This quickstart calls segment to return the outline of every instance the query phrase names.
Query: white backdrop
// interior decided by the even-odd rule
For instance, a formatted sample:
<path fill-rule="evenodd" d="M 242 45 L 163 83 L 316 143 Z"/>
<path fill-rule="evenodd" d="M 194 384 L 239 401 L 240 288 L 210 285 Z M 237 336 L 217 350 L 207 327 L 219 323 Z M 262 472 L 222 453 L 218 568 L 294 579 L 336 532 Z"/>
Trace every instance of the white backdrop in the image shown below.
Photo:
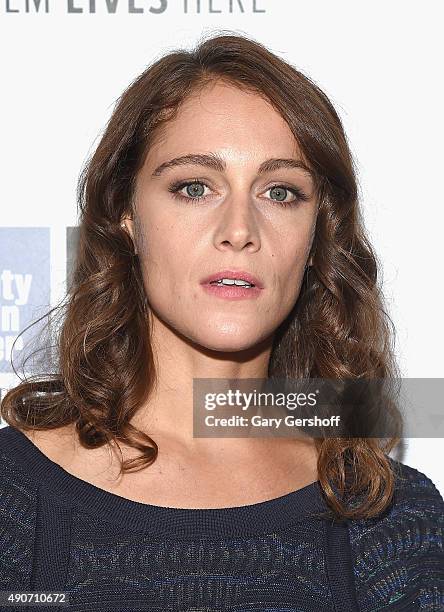
<path fill-rule="evenodd" d="M 133 78 L 164 53 L 178 47 L 190 47 L 204 33 L 224 29 L 252 36 L 314 79 L 329 96 L 341 116 L 358 166 L 365 220 L 376 251 L 382 261 L 383 286 L 397 331 L 397 353 L 404 377 L 444 377 L 441 274 L 444 218 L 441 186 L 443 129 L 442 27 L 443 1 L 377 0 L 199 0 L 0 0 L 1 160 L 0 275 L 15 266 L 20 274 L 37 275 L 47 290 L 33 296 L 33 312 L 43 315 L 45 298 L 54 306 L 64 294 L 66 269 L 66 228 L 77 224 L 75 189 L 80 168 L 99 137 L 118 97 Z M 422 471 L 444 492 L 444 475 L 439 450 L 441 439 L 408 439 L 393 456 Z M 7 366 L 5 310 L 1 317 L 0 387 L 5 390 L 19 381 Z M 16 303 L 25 304 L 19 329 L 30 315 L 24 275 Z M 12 277 L 2 276 L 0 305 L 3 309 Z M 19 228 L 33 228 L 26 233 Z"/>

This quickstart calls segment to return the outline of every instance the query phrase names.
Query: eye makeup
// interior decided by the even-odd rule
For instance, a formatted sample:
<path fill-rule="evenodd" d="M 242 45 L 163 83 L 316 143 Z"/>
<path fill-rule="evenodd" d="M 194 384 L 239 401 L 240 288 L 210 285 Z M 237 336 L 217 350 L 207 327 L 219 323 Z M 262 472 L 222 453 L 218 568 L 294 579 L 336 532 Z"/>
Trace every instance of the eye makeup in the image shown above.
<path fill-rule="evenodd" d="M 208 197 L 203 195 L 197 196 L 186 195 L 180 193 L 181 190 L 191 185 L 202 185 L 205 187 L 210 188 L 206 181 L 198 178 L 186 181 L 177 181 L 168 186 L 168 191 L 173 194 L 173 197 L 185 202 L 198 203 L 201 201 L 205 201 Z M 277 190 L 283 190 L 291 193 L 294 197 L 294 199 L 289 201 L 281 200 L 276 200 L 272 198 L 267 198 L 278 205 L 283 207 L 296 206 L 303 201 L 307 201 L 310 199 L 308 195 L 298 187 L 284 183 L 274 183 L 264 191 Z"/>

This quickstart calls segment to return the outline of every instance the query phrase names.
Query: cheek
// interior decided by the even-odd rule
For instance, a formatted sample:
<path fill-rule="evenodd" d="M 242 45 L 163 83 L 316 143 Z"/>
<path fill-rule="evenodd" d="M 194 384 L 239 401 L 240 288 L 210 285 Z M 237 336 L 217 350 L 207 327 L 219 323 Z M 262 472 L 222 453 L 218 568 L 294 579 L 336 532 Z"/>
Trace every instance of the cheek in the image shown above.
<path fill-rule="evenodd" d="M 148 297 L 153 302 L 173 310 L 182 305 L 190 289 L 188 285 L 189 281 L 189 272 L 193 267 L 191 258 L 193 251 L 190 247 L 190 241 L 183 232 L 177 230 L 177 226 L 169 224 L 166 232 L 161 225 L 153 225 L 151 229 L 146 235 L 145 243 L 146 247 L 143 257 L 143 273 Z"/>
<path fill-rule="evenodd" d="M 277 279 L 281 290 L 291 293 L 294 291 L 294 288 L 302 278 L 305 269 L 306 257 L 306 249 L 305 245 L 297 248 L 293 247 L 284 249 L 279 253 L 275 253 L 273 260 L 280 263 L 276 268 Z"/>
<path fill-rule="evenodd" d="M 287 226 L 279 238 L 275 246 L 273 260 L 275 263 L 274 267 L 277 272 L 280 283 L 287 287 L 293 287 L 302 281 L 314 235 L 315 220 L 312 216 L 307 214 L 307 216 L 299 218 L 296 226 Z"/>

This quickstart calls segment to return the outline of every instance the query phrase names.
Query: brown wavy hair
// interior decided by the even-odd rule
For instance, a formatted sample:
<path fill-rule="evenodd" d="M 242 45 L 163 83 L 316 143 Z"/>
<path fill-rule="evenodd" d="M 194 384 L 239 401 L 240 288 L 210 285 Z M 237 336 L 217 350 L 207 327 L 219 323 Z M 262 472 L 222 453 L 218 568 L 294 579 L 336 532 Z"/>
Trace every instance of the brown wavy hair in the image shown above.
<path fill-rule="evenodd" d="M 78 248 L 72 278 L 63 304 L 50 311 L 63 309 L 63 321 L 57 336 L 57 372 L 24 379 L 3 397 L 0 414 L 8 424 L 23 430 L 48 430 L 74 423 L 82 446 L 92 449 L 119 440 L 140 451 L 140 456 L 121 462 L 121 473 L 141 469 L 155 462 L 159 449 L 154 439 L 134 427 L 129 421 L 147 400 L 156 380 L 150 330 L 149 306 L 144 289 L 139 259 L 131 239 L 120 225 L 123 216 L 134 216 L 135 180 L 151 144 L 163 126 L 174 117 L 185 98 L 217 79 L 263 96 L 287 122 L 306 162 L 315 174 L 319 210 L 311 253 L 313 265 L 308 267 L 296 304 L 276 334 L 269 362 L 269 377 L 349 379 L 394 378 L 398 373 L 393 347 L 393 324 L 384 309 L 383 297 L 377 283 L 378 261 L 366 235 L 361 216 L 356 172 L 341 120 L 325 93 L 307 76 L 260 44 L 245 35 L 221 32 L 200 40 L 193 50 L 175 50 L 155 61 L 127 87 L 118 99 L 99 144 L 82 169 L 76 189 L 80 216 Z M 319 483 L 331 512 L 340 519 L 373 517 L 384 511 L 393 497 L 394 486 L 394 463 L 388 455 L 401 438 L 327 438 L 317 438 Z"/>

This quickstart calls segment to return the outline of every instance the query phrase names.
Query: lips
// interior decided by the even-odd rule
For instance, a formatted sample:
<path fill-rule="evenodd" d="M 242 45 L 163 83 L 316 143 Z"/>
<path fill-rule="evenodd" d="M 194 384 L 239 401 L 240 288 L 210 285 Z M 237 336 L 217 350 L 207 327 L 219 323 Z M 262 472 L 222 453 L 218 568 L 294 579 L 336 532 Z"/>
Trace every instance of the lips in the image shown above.
<path fill-rule="evenodd" d="M 223 278 L 227 278 L 245 281 L 254 285 L 259 288 L 263 288 L 262 282 L 255 276 L 245 271 L 241 270 L 225 269 L 227 270 L 222 270 L 208 276 L 201 280 L 201 284 L 204 285 L 210 284 L 213 281 L 217 281 Z"/>

